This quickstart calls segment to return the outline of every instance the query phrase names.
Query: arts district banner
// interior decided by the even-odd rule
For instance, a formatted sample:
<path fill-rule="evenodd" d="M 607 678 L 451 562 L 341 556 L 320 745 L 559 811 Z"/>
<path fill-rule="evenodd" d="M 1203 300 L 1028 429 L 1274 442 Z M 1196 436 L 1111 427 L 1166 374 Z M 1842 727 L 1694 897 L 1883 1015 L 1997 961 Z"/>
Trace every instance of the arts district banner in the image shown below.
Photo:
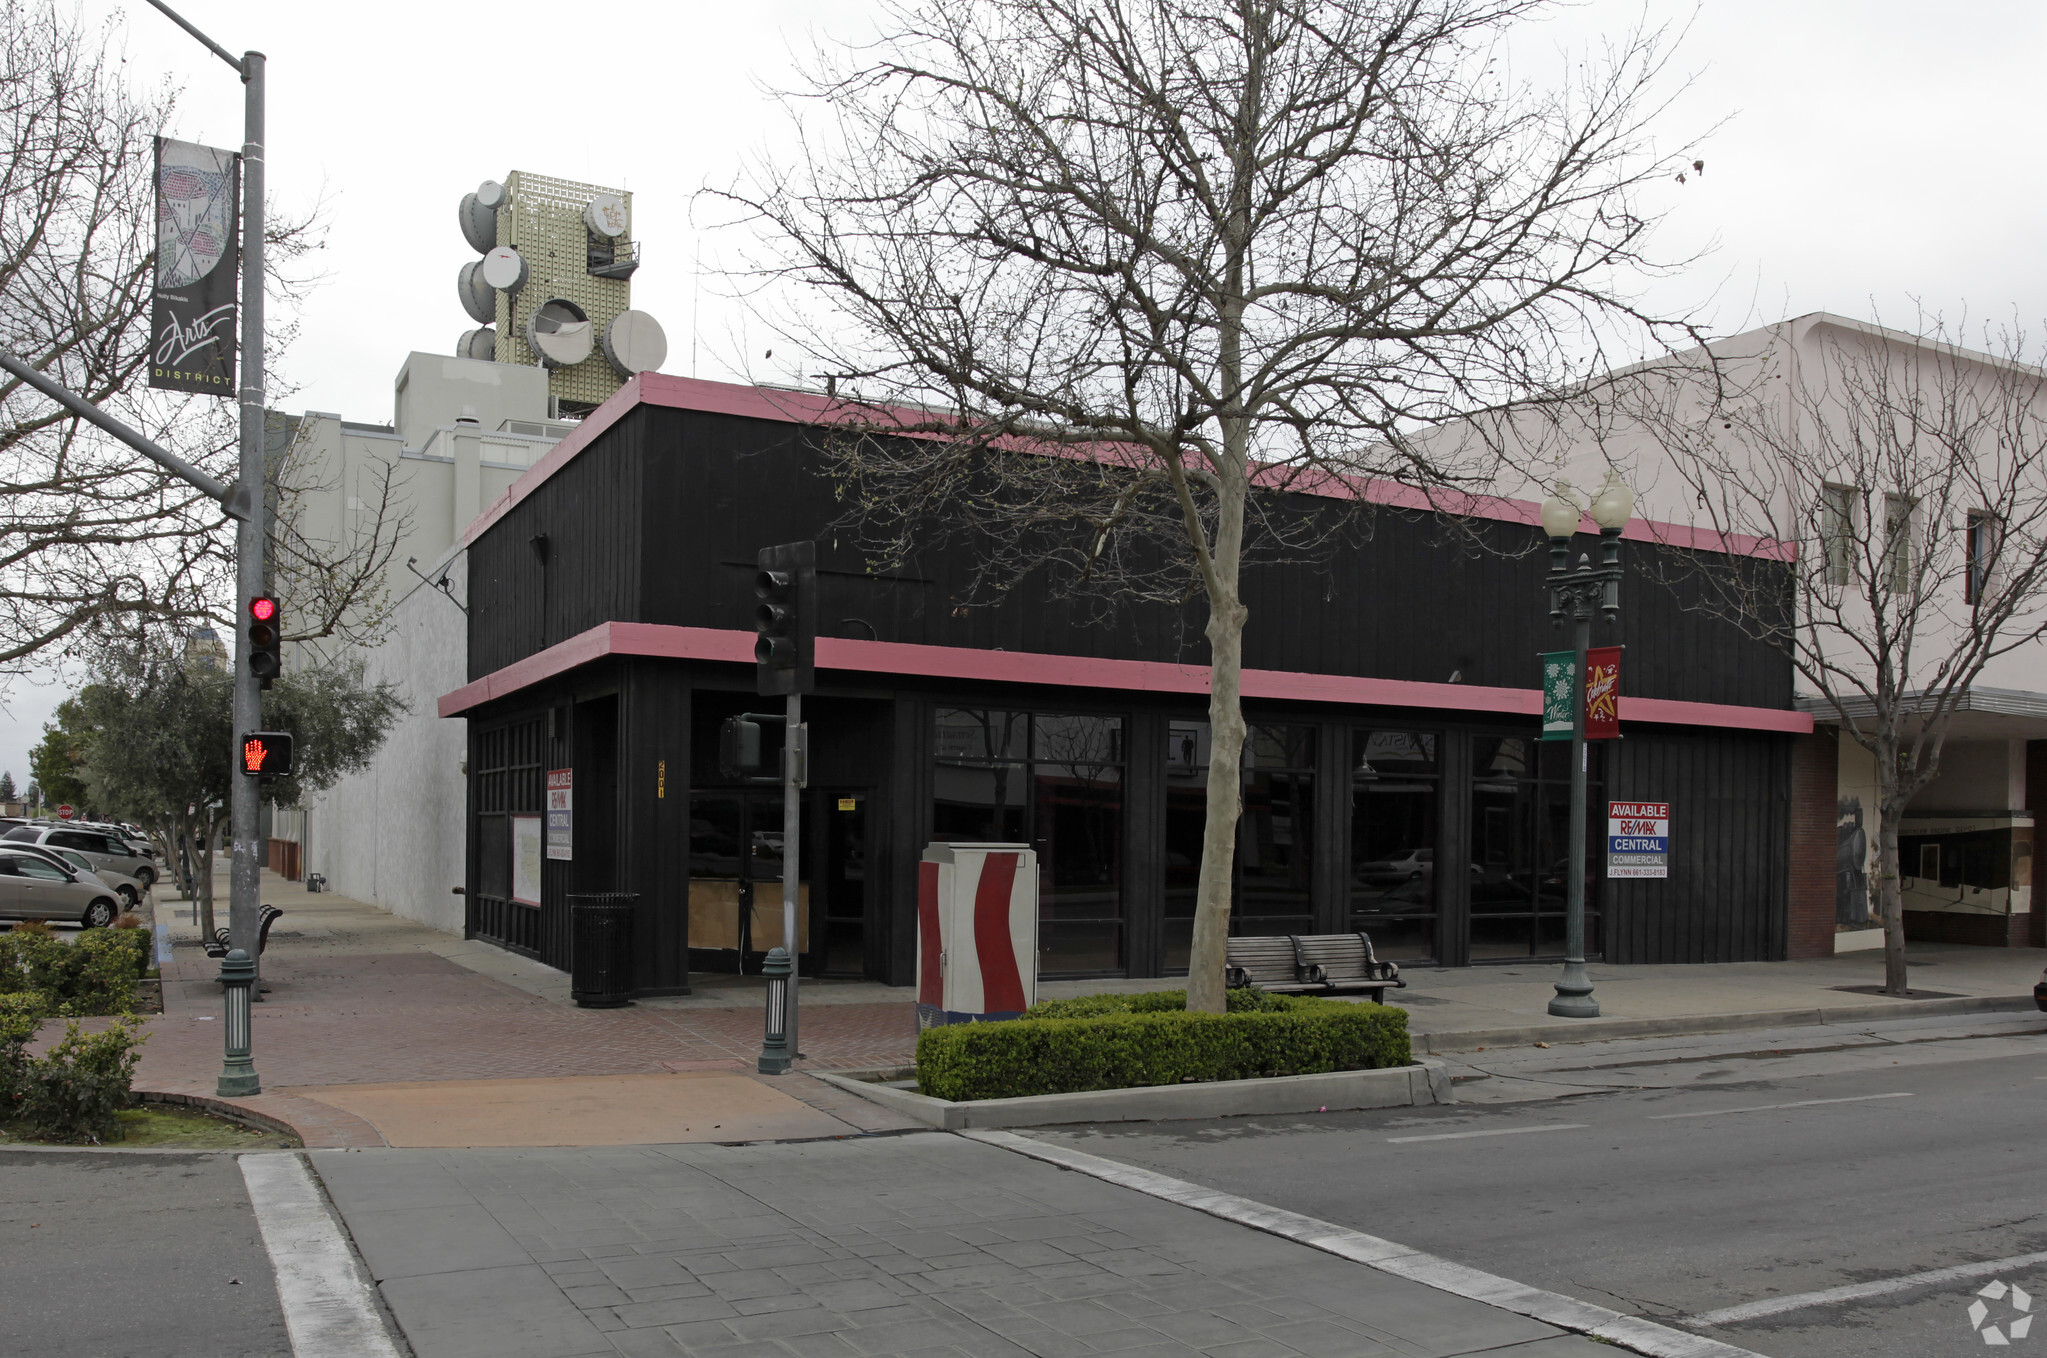
<path fill-rule="evenodd" d="M 238 248 L 239 156 L 232 152 L 159 137 L 156 141 L 157 244 L 149 380 L 152 388 L 235 397 Z"/>

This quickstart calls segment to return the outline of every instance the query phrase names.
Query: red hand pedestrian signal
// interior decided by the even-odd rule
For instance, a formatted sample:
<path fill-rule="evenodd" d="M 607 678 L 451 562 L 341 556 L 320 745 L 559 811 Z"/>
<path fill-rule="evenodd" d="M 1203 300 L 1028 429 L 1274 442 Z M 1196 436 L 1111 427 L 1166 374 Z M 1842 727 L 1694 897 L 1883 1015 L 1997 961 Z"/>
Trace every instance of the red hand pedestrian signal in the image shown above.
<path fill-rule="evenodd" d="M 243 775 L 268 779 L 290 776 L 293 770 L 293 737 L 287 732 L 245 732 L 240 745 Z"/>

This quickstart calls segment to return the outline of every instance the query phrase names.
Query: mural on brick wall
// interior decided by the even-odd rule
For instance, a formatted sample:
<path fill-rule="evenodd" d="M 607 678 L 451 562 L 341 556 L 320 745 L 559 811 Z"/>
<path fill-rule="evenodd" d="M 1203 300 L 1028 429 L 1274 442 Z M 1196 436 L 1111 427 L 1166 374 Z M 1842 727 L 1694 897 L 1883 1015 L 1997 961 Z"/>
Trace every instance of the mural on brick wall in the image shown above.
<path fill-rule="evenodd" d="M 1841 797 L 1837 804 L 1837 853 L 1836 894 L 1837 926 L 1867 927 L 1871 922 L 1869 903 L 1867 866 L 1870 841 L 1865 827 L 1861 798 Z"/>

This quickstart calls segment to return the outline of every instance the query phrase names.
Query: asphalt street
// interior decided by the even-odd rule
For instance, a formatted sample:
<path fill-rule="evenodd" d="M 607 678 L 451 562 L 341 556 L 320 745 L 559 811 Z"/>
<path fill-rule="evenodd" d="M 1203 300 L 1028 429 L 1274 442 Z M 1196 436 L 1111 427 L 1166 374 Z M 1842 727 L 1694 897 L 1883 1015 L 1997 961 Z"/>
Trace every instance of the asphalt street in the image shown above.
<path fill-rule="evenodd" d="M 2047 1344 L 2047 1331 L 2007 1333 L 2025 1305 L 2047 1312 L 2047 1222 L 2037 1161 L 2047 1119 L 2047 1024 L 2007 1015 L 1945 1022 L 1939 1030 L 1859 1036 L 1831 1051 L 1820 1038 L 1796 1052 L 1701 1050 L 1663 1043 L 1652 1062 L 1610 1043 L 1601 1067 L 1571 1048 L 1542 1054 L 1545 1081 L 1658 1084 L 1509 1102 L 1298 1117 L 1040 1130 L 1032 1135 L 1358 1229 L 1536 1286 L 1669 1322 L 1775 1358 L 1982 1353 L 1990 1324 L 2016 1349 Z M 1736 1305 L 1906 1278 L 1882 1293 L 1719 1324 L 1697 1318 Z M 2040 1260 L 1914 1285 L 1911 1274 L 2040 1253 Z"/>
<path fill-rule="evenodd" d="M 227 1154 L 74 1153 L 0 1150 L 0 1354 L 58 1358 L 290 1358 L 292 1348 L 277 1299 L 274 1278 L 235 1157 Z"/>

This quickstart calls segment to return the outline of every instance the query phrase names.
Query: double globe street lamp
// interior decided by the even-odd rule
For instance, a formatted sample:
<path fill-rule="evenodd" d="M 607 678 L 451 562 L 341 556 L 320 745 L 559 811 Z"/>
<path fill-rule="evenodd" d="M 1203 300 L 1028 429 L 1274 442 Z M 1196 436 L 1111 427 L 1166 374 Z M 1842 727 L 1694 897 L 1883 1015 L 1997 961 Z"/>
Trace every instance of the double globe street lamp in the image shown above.
<path fill-rule="evenodd" d="M 1618 619 L 1620 574 L 1619 537 L 1633 515 L 1634 494 L 1611 468 L 1589 507 L 1600 532 L 1600 562 L 1595 566 L 1588 555 L 1580 555 L 1574 568 L 1571 559 L 1572 542 L 1584 513 L 1568 481 L 1559 480 L 1540 510 L 1542 527 L 1551 544 L 1551 566 L 1546 581 L 1552 619 L 1560 623 L 1568 616 L 1574 624 L 1574 646 L 1569 843 L 1567 878 L 1566 959 L 1547 1013 L 1559 1017 L 1594 1018 L 1600 1013 L 1585 966 L 1586 808 L 1587 789 L 1586 672 L 1594 609 L 1601 611 L 1610 623 Z"/>

